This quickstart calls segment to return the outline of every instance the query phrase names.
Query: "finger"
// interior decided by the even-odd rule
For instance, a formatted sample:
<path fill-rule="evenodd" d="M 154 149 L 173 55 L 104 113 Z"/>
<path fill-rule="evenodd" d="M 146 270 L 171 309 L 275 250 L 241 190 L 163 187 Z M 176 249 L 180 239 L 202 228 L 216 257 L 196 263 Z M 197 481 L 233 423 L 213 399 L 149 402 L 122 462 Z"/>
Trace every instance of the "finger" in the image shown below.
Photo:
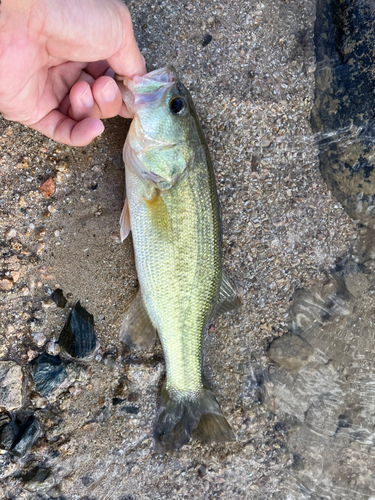
<path fill-rule="evenodd" d="M 112 78 L 103 76 L 97 79 L 91 87 L 84 82 L 77 82 L 72 88 L 70 94 L 70 99 L 71 107 L 69 110 L 69 116 L 78 121 L 88 117 L 94 117 L 103 119 L 113 117 L 118 115 L 122 108 L 122 97 L 120 92 L 116 83 Z"/>
<path fill-rule="evenodd" d="M 100 111 L 98 107 L 95 103 L 90 85 L 83 81 L 79 81 L 74 84 L 70 91 L 69 97 L 71 106 L 68 112 L 69 116 L 76 121 L 80 121 L 84 119 L 89 117 L 100 118 Z"/>
<path fill-rule="evenodd" d="M 44 30 L 48 37 L 48 52 L 52 57 L 66 59 L 68 53 L 71 61 L 85 61 L 92 62 L 105 59 L 111 68 L 117 73 L 123 76 L 132 77 L 137 74 L 142 74 L 146 73 L 144 59 L 137 46 L 133 33 L 131 17 L 128 9 L 121 0 L 82 0 L 78 2 L 74 0 L 66 0 L 62 2 L 58 2 L 56 8 L 52 9 L 45 21 Z M 73 22 L 75 18 L 71 17 L 73 12 L 77 16 L 78 9 L 81 13 L 80 23 Z M 61 23 L 61 19 L 68 18 L 71 22 Z M 84 15 L 90 10 L 91 16 Z"/>
<path fill-rule="evenodd" d="M 99 61 L 89 63 L 85 69 L 86 72 L 93 77 L 94 80 L 100 77 L 101 76 L 105 75 L 109 67 L 107 61 L 103 60 Z"/>
<path fill-rule="evenodd" d="M 97 79 L 92 86 L 92 93 L 96 104 L 99 108 L 100 112 L 100 118 L 104 119 L 117 116 L 121 110 L 123 102 L 121 93 L 115 80 L 107 76 L 104 76 Z"/>
<path fill-rule="evenodd" d="M 30 126 L 41 133 L 58 142 L 71 146 L 86 146 L 104 131 L 104 126 L 101 121 L 95 118 L 87 118 L 79 122 L 78 122 L 56 110 L 53 110 L 40 121 Z"/>

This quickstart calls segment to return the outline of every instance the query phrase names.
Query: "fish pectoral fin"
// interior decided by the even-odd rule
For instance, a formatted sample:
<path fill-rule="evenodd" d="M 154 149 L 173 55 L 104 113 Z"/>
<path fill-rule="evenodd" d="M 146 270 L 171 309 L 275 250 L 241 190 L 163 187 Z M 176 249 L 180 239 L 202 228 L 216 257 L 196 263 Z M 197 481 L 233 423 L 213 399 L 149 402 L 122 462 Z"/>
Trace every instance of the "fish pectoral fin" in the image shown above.
<path fill-rule="evenodd" d="M 130 219 L 130 214 L 129 209 L 128 200 L 126 197 L 120 219 L 120 234 L 121 242 L 122 242 L 126 239 L 129 234 L 131 230 Z"/>
<path fill-rule="evenodd" d="M 221 285 L 218 299 L 214 307 L 210 320 L 212 322 L 216 320 L 220 315 L 238 308 L 241 306 L 241 302 L 236 291 L 230 282 L 225 274 L 223 272 Z"/>
<path fill-rule="evenodd" d="M 149 349 L 153 344 L 156 338 L 156 330 L 152 324 L 144 304 L 140 289 L 139 289 L 127 310 L 123 319 L 120 331 L 120 341 L 121 341 L 131 348 L 138 350 L 143 349 Z"/>

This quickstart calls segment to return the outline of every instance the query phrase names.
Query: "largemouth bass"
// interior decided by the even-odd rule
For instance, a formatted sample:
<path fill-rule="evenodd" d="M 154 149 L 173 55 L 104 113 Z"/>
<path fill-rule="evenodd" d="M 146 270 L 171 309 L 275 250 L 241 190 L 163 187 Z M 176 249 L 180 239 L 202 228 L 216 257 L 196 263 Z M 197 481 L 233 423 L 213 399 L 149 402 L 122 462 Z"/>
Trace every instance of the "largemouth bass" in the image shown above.
<path fill-rule="evenodd" d="M 174 68 L 167 67 L 130 80 L 126 78 L 120 86 L 126 106 L 135 113 L 124 147 L 124 158 L 126 173 L 126 199 L 120 222 L 122 240 L 132 231 L 135 258 L 140 290 L 128 310 L 121 328 L 121 340 L 132 346 L 150 347 L 155 338 L 155 330 L 160 338 L 166 362 L 166 382 L 162 390 L 154 433 L 156 452 L 180 447 L 189 441 L 190 437 L 197 438 L 204 442 L 234 440 L 234 435 L 221 410 L 213 393 L 202 379 L 202 339 L 208 325 L 221 314 L 240 305 L 237 295 L 222 270 L 221 247 L 222 243 L 220 207 L 215 185 L 214 173 L 206 143 L 190 94 L 178 78 Z"/>

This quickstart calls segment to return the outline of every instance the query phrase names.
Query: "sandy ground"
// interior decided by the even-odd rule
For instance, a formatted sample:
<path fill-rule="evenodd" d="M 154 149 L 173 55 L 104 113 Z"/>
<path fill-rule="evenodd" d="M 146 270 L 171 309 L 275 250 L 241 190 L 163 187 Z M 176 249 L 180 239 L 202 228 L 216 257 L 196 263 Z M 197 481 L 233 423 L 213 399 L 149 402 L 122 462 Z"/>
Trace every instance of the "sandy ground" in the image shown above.
<path fill-rule="evenodd" d="M 312 498 L 289 486 L 296 463 L 288 433 L 273 402 L 272 386 L 267 389 L 271 405 L 258 389 L 272 362 L 268 355 L 268 345 L 288 332 L 290 299 L 297 288 L 321 287 L 328 270 L 347 253 L 356 238 L 356 228 L 326 187 L 319 173 L 316 147 L 309 124 L 314 89 L 313 2 L 266 0 L 262 3 L 236 0 L 219 4 L 211 1 L 188 3 L 129 1 L 137 39 L 150 70 L 172 63 L 193 95 L 212 156 L 223 215 L 225 269 L 239 290 L 243 304 L 241 311 L 221 317 L 205 339 L 205 372 L 238 439 L 232 444 L 204 446 L 195 441 L 177 452 L 159 456 L 153 453 L 152 428 L 160 380 L 164 370 L 160 345 L 145 353 L 130 354 L 119 344 L 118 333 L 122 315 L 137 286 L 131 240 L 119 243 L 119 221 L 124 195 L 124 173 L 121 154 L 128 123 L 120 118 L 107 121 L 104 134 L 87 148 L 71 148 L 57 144 L 18 124 L 0 121 L 1 174 L 0 237 L 2 269 L 0 332 L 0 360 L 14 360 L 22 365 L 24 376 L 22 414 L 33 412 L 39 420 L 43 433 L 27 456 L 19 460 L 6 453 L 0 455 L 0 498 L 13 499 L 56 498 L 73 500 L 200 499 L 251 499 Z M 79 300 L 94 316 L 99 347 L 92 358 L 81 363 L 64 387 L 46 399 L 39 397 L 30 377 L 30 361 L 57 339 L 72 306 Z M 51 468 L 56 485 L 47 492 L 30 492 L 23 487 L 22 474 L 36 466 Z M 64 309 L 56 307 L 49 295 L 59 287 L 69 302 Z M 48 200 L 38 189 L 51 176 L 57 190 Z M 46 343 L 36 344 L 36 333 L 43 333 Z M 203 41 L 209 33 L 212 41 L 203 47 Z"/>

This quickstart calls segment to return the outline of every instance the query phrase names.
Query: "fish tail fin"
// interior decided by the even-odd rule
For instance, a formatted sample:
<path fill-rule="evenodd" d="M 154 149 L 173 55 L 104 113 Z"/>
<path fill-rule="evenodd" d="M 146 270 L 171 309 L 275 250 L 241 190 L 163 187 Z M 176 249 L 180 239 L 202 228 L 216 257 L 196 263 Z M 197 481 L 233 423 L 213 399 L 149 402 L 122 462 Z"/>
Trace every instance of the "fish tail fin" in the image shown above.
<path fill-rule="evenodd" d="M 154 431 L 154 436 L 155 452 L 160 453 L 170 450 L 180 448 L 189 441 L 191 437 L 199 440 L 204 443 L 234 441 L 236 437 L 223 414 L 214 394 L 209 388 L 205 387 L 200 390 L 198 394 L 193 397 L 185 398 L 169 392 L 164 384 L 161 395 L 158 414 Z"/>

